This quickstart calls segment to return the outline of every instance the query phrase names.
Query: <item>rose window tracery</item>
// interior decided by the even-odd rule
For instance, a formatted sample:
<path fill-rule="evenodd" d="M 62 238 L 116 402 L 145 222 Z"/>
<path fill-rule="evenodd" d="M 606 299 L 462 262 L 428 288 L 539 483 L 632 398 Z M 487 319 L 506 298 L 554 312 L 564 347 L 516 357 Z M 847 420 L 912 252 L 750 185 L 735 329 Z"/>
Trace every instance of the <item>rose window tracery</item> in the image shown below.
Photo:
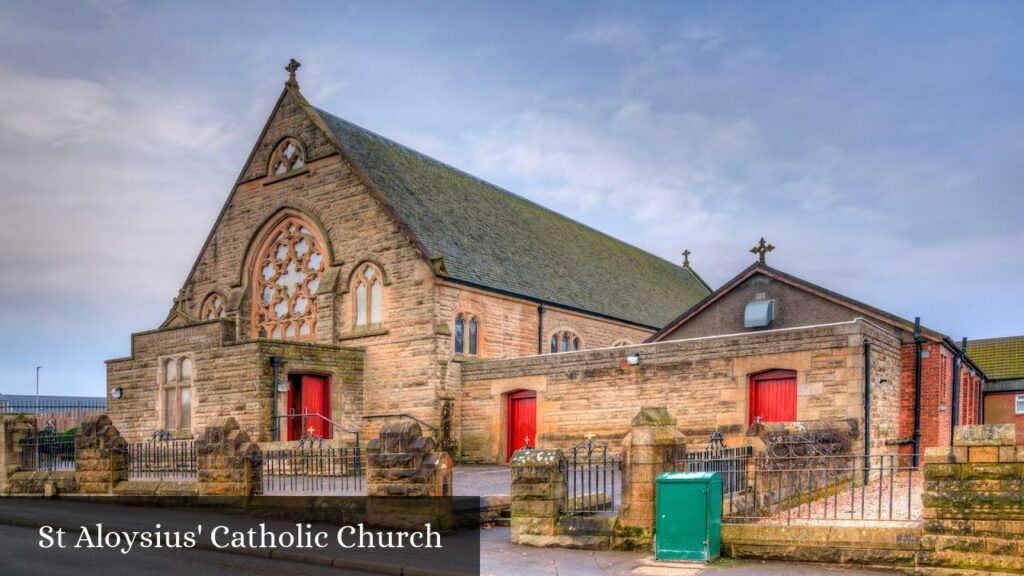
<path fill-rule="evenodd" d="M 296 217 L 287 217 L 269 234 L 260 251 L 256 263 L 253 286 L 253 331 L 255 337 L 275 339 L 311 339 L 315 333 L 317 314 L 315 298 L 326 265 L 323 244 L 311 226 Z"/>

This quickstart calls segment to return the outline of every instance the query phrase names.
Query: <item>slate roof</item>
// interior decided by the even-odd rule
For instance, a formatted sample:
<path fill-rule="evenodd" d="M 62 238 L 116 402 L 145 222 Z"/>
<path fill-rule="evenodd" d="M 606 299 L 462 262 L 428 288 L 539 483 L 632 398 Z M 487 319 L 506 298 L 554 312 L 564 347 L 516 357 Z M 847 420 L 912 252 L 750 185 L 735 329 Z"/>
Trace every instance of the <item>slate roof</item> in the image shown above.
<path fill-rule="evenodd" d="M 682 311 L 705 297 L 711 291 L 693 272 L 588 227 L 505 190 L 319 109 L 315 110 L 354 162 L 431 257 L 442 256 L 448 279 L 655 328 L 663 326 Z"/>
<path fill-rule="evenodd" d="M 985 373 L 991 380 L 1018 379 L 1024 379 L 1024 336 L 1018 336 L 968 341 L 967 352 L 970 357 Z"/>

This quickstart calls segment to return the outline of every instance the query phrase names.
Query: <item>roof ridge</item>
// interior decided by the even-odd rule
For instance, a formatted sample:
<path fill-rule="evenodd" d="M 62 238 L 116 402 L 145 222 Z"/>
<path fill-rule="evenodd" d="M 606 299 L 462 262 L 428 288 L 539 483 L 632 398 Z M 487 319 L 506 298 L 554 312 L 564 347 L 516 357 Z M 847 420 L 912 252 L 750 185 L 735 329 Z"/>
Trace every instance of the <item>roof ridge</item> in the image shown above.
<path fill-rule="evenodd" d="M 649 257 L 660 261 L 675 269 L 689 271 L 697 281 L 707 287 L 706 283 L 698 276 L 696 272 L 637 246 L 563 214 L 521 195 L 450 164 L 435 158 L 362 126 L 320 108 L 312 106 L 317 113 L 327 115 L 386 143 L 410 152 L 427 161 L 455 172 L 510 196 L 518 200 L 529 204 L 554 216 L 582 227 L 608 239 L 628 247 Z"/>
<path fill-rule="evenodd" d="M 1024 341 L 1024 335 L 1018 335 L 1016 336 L 1004 336 L 987 338 L 973 339 L 968 338 L 968 348 L 973 344 L 1005 341 L 1012 340 L 1019 340 Z"/>

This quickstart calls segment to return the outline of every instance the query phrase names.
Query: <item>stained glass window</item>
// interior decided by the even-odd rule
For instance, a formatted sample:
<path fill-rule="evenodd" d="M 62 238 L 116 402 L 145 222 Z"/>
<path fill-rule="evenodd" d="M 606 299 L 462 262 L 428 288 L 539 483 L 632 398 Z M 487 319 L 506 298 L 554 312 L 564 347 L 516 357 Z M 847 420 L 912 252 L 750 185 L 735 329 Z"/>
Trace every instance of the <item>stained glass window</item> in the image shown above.
<path fill-rule="evenodd" d="M 253 335 L 260 338 L 281 339 L 310 339 L 315 333 L 317 310 L 315 298 L 325 266 L 323 243 L 310 225 L 296 216 L 289 216 L 281 221 L 268 235 L 261 248 L 255 266 L 253 284 Z"/>
<path fill-rule="evenodd" d="M 361 328 L 381 325 L 383 321 L 383 284 L 380 273 L 374 265 L 366 263 L 358 270 L 353 279 L 356 298 L 355 307 L 355 326 Z"/>

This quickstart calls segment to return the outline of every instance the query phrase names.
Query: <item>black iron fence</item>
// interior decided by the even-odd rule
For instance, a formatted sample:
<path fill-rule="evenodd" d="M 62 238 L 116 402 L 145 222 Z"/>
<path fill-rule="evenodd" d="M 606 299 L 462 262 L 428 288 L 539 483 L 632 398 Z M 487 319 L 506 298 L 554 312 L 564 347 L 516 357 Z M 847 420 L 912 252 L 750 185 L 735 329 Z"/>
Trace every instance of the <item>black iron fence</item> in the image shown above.
<path fill-rule="evenodd" d="M 27 471 L 50 471 L 75 470 L 75 450 L 74 437 L 70 435 L 65 435 L 45 430 L 40 433 L 31 437 L 20 440 L 21 457 L 20 468 Z"/>
<path fill-rule="evenodd" d="M 305 439 L 292 448 L 264 450 L 260 461 L 264 494 L 295 494 L 312 493 L 361 495 L 364 491 L 364 467 L 358 447 L 343 447 L 325 445 L 321 439 Z"/>
<path fill-rule="evenodd" d="M 735 447 L 731 448 L 725 447 L 723 438 L 720 434 L 716 433 L 711 435 L 710 441 L 707 447 L 700 451 L 686 452 L 682 461 L 677 461 L 675 467 L 677 471 L 693 472 L 719 472 L 722 482 L 723 498 L 745 489 L 749 482 L 749 473 L 754 449 L 750 446 Z"/>
<path fill-rule="evenodd" d="M 922 470 L 914 465 L 914 455 L 880 455 L 846 454 L 840 455 L 775 457 L 763 454 L 754 455 L 745 448 L 691 453 L 676 465 L 678 470 L 720 472 L 723 488 L 723 517 L 730 522 L 807 523 L 825 523 L 841 521 L 916 522 L 921 519 Z"/>
<path fill-rule="evenodd" d="M 614 510 L 620 501 L 621 485 L 622 477 L 621 472 L 622 462 L 618 455 L 610 453 L 607 443 L 598 444 L 589 439 L 584 442 L 572 446 L 567 452 L 562 464 L 566 487 L 566 513 L 571 514 L 591 514 Z"/>
<path fill-rule="evenodd" d="M 127 445 L 127 455 L 128 475 L 130 479 L 193 479 L 197 475 L 195 442 L 191 440 L 164 440 L 154 436 L 154 440 L 138 443 L 131 443 Z"/>

